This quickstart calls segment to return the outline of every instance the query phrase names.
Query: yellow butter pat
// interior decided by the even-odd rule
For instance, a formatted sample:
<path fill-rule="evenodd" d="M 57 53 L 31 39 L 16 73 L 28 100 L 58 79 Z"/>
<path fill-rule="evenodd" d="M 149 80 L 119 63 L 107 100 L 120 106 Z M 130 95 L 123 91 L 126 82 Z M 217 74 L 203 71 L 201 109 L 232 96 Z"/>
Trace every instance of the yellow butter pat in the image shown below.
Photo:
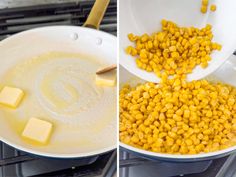
<path fill-rule="evenodd" d="M 110 71 L 102 74 L 96 74 L 96 84 L 102 86 L 114 86 L 116 83 L 116 70 L 112 70 L 114 71 Z"/>
<path fill-rule="evenodd" d="M 15 108 L 18 106 L 22 99 L 24 95 L 24 93 L 21 89 L 7 86 L 5 86 L 0 93 L 0 103 L 10 107 Z"/>
<path fill-rule="evenodd" d="M 22 136 L 31 140 L 36 141 L 43 144 L 47 143 L 51 135 L 52 129 L 52 124 L 49 122 L 36 118 L 32 117 L 28 122 L 25 127 L 24 132 L 23 130 Z"/>

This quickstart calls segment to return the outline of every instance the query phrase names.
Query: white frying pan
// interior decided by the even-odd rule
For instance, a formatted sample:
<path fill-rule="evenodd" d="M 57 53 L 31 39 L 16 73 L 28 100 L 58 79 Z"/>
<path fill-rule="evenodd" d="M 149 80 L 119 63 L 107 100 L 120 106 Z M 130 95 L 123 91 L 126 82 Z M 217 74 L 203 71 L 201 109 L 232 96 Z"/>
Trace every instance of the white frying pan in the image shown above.
<path fill-rule="evenodd" d="M 160 160 L 178 162 L 193 162 L 207 160 L 211 160 L 213 159 L 222 157 L 236 152 L 236 146 L 233 146 L 229 148 L 218 151 L 207 153 L 203 153 L 191 155 L 177 155 L 173 154 L 159 153 L 148 151 L 134 147 L 131 146 L 120 142 L 120 146 L 126 150 L 136 155 L 150 159 L 155 160 Z M 236 74 L 236 56 L 232 55 L 223 65 L 212 74 L 207 77 L 207 78 L 211 80 L 223 82 L 232 85 L 236 87 L 236 77 L 234 77 Z M 121 86 L 126 83 L 127 84 L 128 83 L 133 86 L 134 86 L 138 83 L 144 83 L 145 81 L 131 74 L 126 70 L 122 67 L 120 67 L 120 73 L 119 71 L 120 77 L 119 76 L 120 82 L 120 86 Z M 234 140 L 232 139 L 235 143 L 235 138 Z"/>
<path fill-rule="evenodd" d="M 0 139 L 4 142 L 18 149 L 43 156 L 69 158 L 90 156 L 106 152 L 116 148 L 116 87 L 106 87 L 96 86 L 95 81 L 95 72 L 100 68 L 108 66 L 112 64 L 116 64 L 116 37 L 94 29 L 86 28 L 91 27 L 98 29 L 100 23 L 109 2 L 109 0 L 97 0 L 84 26 L 87 27 L 60 26 L 44 27 L 23 32 L 10 37 L 0 42 L 0 56 L 1 60 L 0 71 L 0 85 L 1 89 L 5 85 L 15 86 L 24 90 L 26 95 L 23 101 L 16 110 L 0 106 Z M 30 117 L 37 117 L 49 121 L 53 123 L 53 129 L 52 136 L 48 144 L 42 145 L 26 140 L 21 137 L 21 133 Z"/>
<path fill-rule="evenodd" d="M 162 19 L 170 20 L 175 22 L 181 26 L 191 26 L 202 27 L 209 23 L 213 26 L 213 32 L 214 36 L 213 41 L 220 43 L 223 47 L 220 52 L 216 51 L 211 55 L 213 59 L 205 70 L 200 67 L 196 67 L 192 74 L 188 75 L 188 80 L 196 80 L 204 77 L 216 70 L 219 66 L 225 62 L 230 55 L 234 52 L 236 45 L 236 26 L 234 22 L 236 21 L 236 0 L 209 0 L 209 4 L 216 4 L 217 9 L 214 13 L 208 10 L 207 14 L 203 14 L 200 12 L 201 4 L 201 0 L 125 0 L 120 0 L 120 14 L 119 18 L 120 24 L 119 32 L 120 58 L 120 64 L 130 72 L 139 77 L 145 80 L 155 82 L 159 82 L 159 79 L 153 74 L 137 68 L 134 58 L 125 53 L 125 48 L 131 44 L 127 37 L 127 33 L 133 33 L 137 35 L 140 35 L 144 33 L 152 34 L 154 32 L 159 31 L 161 27 L 160 23 Z"/>

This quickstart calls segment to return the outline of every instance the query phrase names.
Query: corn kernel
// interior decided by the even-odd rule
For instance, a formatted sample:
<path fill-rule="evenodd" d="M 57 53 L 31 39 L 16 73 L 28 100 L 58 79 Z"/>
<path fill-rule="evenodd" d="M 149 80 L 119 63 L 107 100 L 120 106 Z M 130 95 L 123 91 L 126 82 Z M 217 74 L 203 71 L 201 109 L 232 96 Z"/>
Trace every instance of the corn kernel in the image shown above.
<path fill-rule="evenodd" d="M 203 5 L 207 6 L 209 2 L 208 0 L 202 0 L 202 5 Z"/>
<path fill-rule="evenodd" d="M 201 12 L 205 14 L 207 11 L 207 6 L 203 5 L 202 4 L 201 11 Z"/>
<path fill-rule="evenodd" d="M 216 4 L 215 6 L 214 4 L 210 6 L 210 10 L 213 12 L 216 11 Z"/>

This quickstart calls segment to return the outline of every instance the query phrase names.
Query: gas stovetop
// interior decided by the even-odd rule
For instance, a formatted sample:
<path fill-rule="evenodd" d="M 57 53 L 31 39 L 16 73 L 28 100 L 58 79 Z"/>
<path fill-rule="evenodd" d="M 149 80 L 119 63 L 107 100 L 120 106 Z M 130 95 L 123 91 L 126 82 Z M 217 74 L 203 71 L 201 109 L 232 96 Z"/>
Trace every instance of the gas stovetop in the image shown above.
<path fill-rule="evenodd" d="M 120 150 L 120 177 L 182 177 L 180 176 L 189 177 L 236 177 L 236 167 L 235 169 L 236 161 L 236 154 L 213 160 L 197 162 L 187 163 L 176 163 L 160 161 L 154 161 L 145 159 L 131 154 L 124 150 Z"/>
<path fill-rule="evenodd" d="M 5 38 L 13 34 L 26 30 L 38 27 L 46 26 L 59 25 L 68 25 L 81 26 L 85 21 L 92 7 L 94 0 L 82 0 L 75 2 L 60 3 L 50 4 L 43 4 L 32 6 L 25 6 L 9 8 L 4 8 L 0 10 L 0 40 Z M 105 15 L 100 26 L 100 30 L 108 32 L 116 36 L 117 30 L 117 7 L 116 0 L 111 0 Z M 28 2 L 25 0 L 20 0 L 23 2 Z M 43 2 L 37 0 L 34 2 Z M 55 2 L 53 1 L 47 1 L 50 2 Z"/>
<path fill-rule="evenodd" d="M 105 154 L 91 157 L 87 158 L 74 159 L 70 159 L 64 160 L 65 159 L 46 158 L 37 156 L 23 152 L 21 152 L 1 142 L 0 147 L 0 177 L 27 177 L 31 176 L 32 177 L 41 176 L 45 177 L 49 176 L 54 177 L 81 177 L 96 176 L 112 177 L 112 176 L 116 169 L 116 151 L 112 151 Z"/>
<path fill-rule="evenodd" d="M 5 144 L 0 142 L 0 177 L 18 177 L 39 176 L 44 177 L 48 176 L 63 177 L 88 177 L 92 176 L 99 177 L 97 176 L 111 177 L 116 170 L 116 151 L 109 152 L 105 154 L 87 158 L 73 159 L 60 159 L 46 158 L 37 156 L 23 152 L 21 152 Z M 20 0 L 16 1 L 10 0 L 0 0 L 0 40 L 19 32 L 38 27 L 56 25 L 68 25 L 81 26 L 85 21 L 92 7 L 94 0 L 50 0 Z M 116 0 L 111 0 L 105 15 L 101 24 L 100 29 L 116 36 L 117 30 L 117 9 Z"/>

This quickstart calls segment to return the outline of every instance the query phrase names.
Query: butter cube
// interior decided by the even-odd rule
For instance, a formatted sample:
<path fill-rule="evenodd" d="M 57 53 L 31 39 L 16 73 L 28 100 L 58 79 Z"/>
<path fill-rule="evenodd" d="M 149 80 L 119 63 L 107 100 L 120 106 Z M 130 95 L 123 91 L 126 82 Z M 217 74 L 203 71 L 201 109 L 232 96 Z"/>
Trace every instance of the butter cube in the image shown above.
<path fill-rule="evenodd" d="M 43 144 L 47 143 L 51 135 L 52 129 L 52 124 L 49 122 L 36 118 L 32 117 L 28 122 L 25 127 L 24 132 L 23 130 L 22 136 L 29 139 Z"/>
<path fill-rule="evenodd" d="M 112 70 L 114 71 L 110 71 L 102 74 L 96 74 L 96 84 L 102 86 L 115 86 L 116 82 L 116 70 Z"/>
<path fill-rule="evenodd" d="M 0 93 L 0 103 L 4 105 L 8 106 L 12 108 L 16 108 L 18 106 L 22 99 L 24 95 L 24 93 L 21 89 L 7 86 L 5 86 Z"/>

